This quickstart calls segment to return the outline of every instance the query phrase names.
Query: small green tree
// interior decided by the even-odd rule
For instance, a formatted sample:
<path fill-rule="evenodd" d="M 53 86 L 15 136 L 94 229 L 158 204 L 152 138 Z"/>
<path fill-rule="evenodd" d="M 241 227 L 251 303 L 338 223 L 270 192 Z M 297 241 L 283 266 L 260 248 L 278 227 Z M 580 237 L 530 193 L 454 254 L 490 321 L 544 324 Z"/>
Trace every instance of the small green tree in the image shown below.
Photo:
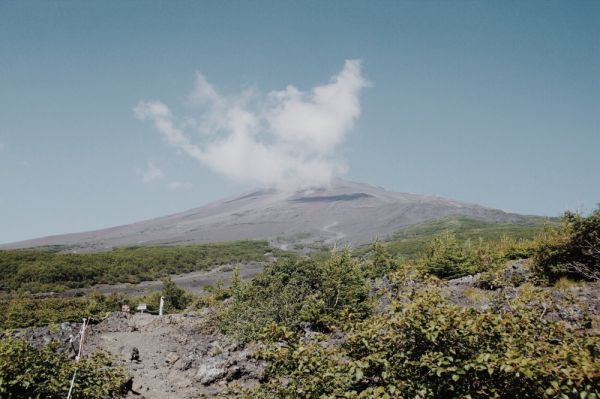
<path fill-rule="evenodd" d="M 388 250 L 386 245 L 379 241 L 375 241 L 371 246 L 371 250 L 369 254 L 369 259 L 366 265 L 366 271 L 369 277 L 380 277 L 385 275 L 394 270 L 396 266 L 394 261 Z"/>
<path fill-rule="evenodd" d="M 192 302 L 193 298 L 192 294 L 179 287 L 172 281 L 170 277 L 163 279 L 163 289 L 158 293 L 153 296 L 150 302 L 152 303 L 152 308 L 158 308 L 158 302 L 161 296 L 164 298 L 164 309 L 165 313 L 169 313 L 183 310 Z"/>
<path fill-rule="evenodd" d="M 555 281 L 562 277 L 567 277 L 578 280 L 600 280 L 600 208 L 587 217 L 567 211 L 563 216 L 561 228 L 547 231 L 538 239 L 539 244 L 534 254 L 534 266 L 538 275 L 551 281 Z"/>
<path fill-rule="evenodd" d="M 242 282 L 241 280 L 240 265 L 236 266 L 233 272 L 231 282 L 231 291 L 233 296 L 235 297 L 239 297 Z"/>

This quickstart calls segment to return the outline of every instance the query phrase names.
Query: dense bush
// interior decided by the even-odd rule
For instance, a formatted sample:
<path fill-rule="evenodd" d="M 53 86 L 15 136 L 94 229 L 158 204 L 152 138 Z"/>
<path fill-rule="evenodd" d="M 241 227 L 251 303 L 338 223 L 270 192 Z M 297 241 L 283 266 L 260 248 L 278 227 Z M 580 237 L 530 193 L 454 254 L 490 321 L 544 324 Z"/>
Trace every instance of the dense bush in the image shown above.
<path fill-rule="evenodd" d="M 85 254 L 67 253 L 59 253 L 41 250 L 20 250 L 0 251 L 0 290 L 28 292 L 44 292 L 86 287 L 99 283 L 113 284 L 118 282 L 135 283 L 142 281 L 159 279 L 169 274 L 176 274 L 200 270 L 222 264 L 265 260 L 265 253 L 273 251 L 265 241 L 240 241 L 238 242 L 181 246 L 137 247 L 116 249 L 111 251 Z"/>
<path fill-rule="evenodd" d="M 284 328 L 272 325 L 268 335 L 277 342 L 260 356 L 270 362 L 267 374 L 267 382 L 253 391 L 240 393 L 240 397 L 365 398 L 553 398 L 598 398 L 600 394 L 600 343 L 597 337 L 584 337 L 568 329 L 562 323 L 545 321 L 537 308 L 515 304 L 509 313 L 496 313 L 490 310 L 482 311 L 450 305 L 435 289 L 416 292 L 411 302 L 395 301 L 386 313 L 373 316 L 365 321 L 357 323 L 340 345 L 325 335 L 320 340 L 306 341 Z"/>
<path fill-rule="evenodd" d="M 46 325 L 52 323 L 81 321 L 84 317 L 98 320 L 112 312 L 121 310 L 123 303 L 134 307 L 134 299 L 118 294 L 114 294 L 107 296 L 94 292 L 91 296 L 81 297 L 51 298 L 35 298 L 18 296 L 14 297 L 0 298 L 0 329 L 17 328 Z"/>
<path fill-rule="evenodd" d="M 569 212 L 563 216 L 561 228 L 555 229 L 549 229 L 539 237 L 533 261 L 536 272 L 542 277 L 552 282 L 564 277 L 579 280 L 600 280 L 600 208 L 587 217 Z"/>
<path fill-rule="evenodd" d="M 490 268 L 498 262 L 499 258 L 491 251 L 489 251 L 486 245 L 479 242 L 474 244 L 469 241 L 460 243 L 454 235 L 449 234 L 444 236 L 434 238 L 428 246 L 422 257 L 419 260 L 420 265 L 429 273 L 444 278 L 455 278 L 479 272 Z"/>
<path fill-rule="evenodd" d="M 346 313 L 356 317 L 364 317 L 369 311 L 368 299 L 369 289 L 359 262 L 353 259 L 348 252 L 334 253 L 326 261 L 304 260 L 286 260 L 270 266 L 248 283 L 239 283 L 237 289 L 233 290 L 232 297 L 218 316 L 221 327 L 226 332 L 244 339 L 254 338 L 269 324 L 274 322 L 296 330 L 304 326 L 323 331 L 335 324 L 339 316 Z"/>
<path fill-rule="evenodd" d="M 111 359 L 103 353 L 96 353 L 88 357 L 83 357 L 79 363 L 73 362 L 66 354 L 57 352 L 53 344 L 37 349 L 22 340 L 0 339 L 0 397 L 7 399 L 38 398 L 57 399 L 64 399 L 67 395 L 73 373 L 77 369 L 77 374 L 72 395 L 73 399 L 104 399 L 119 394 L 120 386 L 125 381 L 123 369 L 113 365 Z"/>
<path fill-rule="evenodd" d="M 529 257 L 534 252 L 534 241 L 517 240 L 507 237 L 503 237 L 497 241 L 489 242 L 481 240 L 473 240 L 460 241 L 455 235 L 447 234 L 432 239 L 421 256 L 415 261 L 416 265 L 428 273 L 443 278 L 456 278 L 481 272 L 492 271 L 502 268 L 507 260 Z"/>
<path fill-rule="evenodd" d="M 82 317 L 87 317 L 87 310 L 88 300 L 81 298 L 52 298 L 44 299 L 22 298 L 11 298 L 13 299 L 0 300 L 0 329 L 27 327 L 37 325 L 44 325 L 57 322 L 68 321 L 81 321 Z"/>

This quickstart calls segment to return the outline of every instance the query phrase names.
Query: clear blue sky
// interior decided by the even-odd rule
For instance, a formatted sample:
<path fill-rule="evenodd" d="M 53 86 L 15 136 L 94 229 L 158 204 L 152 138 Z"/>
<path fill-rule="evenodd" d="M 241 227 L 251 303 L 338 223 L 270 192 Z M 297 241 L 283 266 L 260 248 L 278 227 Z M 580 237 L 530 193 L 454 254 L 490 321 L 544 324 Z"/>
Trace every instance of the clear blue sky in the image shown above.
<path fill-rule="evenodd" d="M 183 105 L 193 85 L 195 72 L 200 71 L 221 91 L 232 94 L 248 86 L 265 92 L 284 89 L 289 83 L 307 91 L 340 71 L 345 59 L 362 59 L 363 74 L 372 84 L 361 95 L 362 114 L 338 153 L 349 164 L 348 179 L 372 183 L 392 190 L 438 195 L 528 214 L 556 215 L 567 209 L 591 210 L 600 199 L 600 1 L 410 1 L 377 2 L 361 1 L 290 2 L 205 1 L 201 2 L 118 1 L 76 2 L 36 1 L 1 1 L 0 6 L 0 242 L 106 227 L 185 210 L 250 188 L 250 184 L 231 182 L 169 146 L 150 124 L 138 120 L 131 109 L 142 100 L 160 100 L 175 108 Z M 162 173 L 149 174 L 145 183 L 140 169 L 149 172 L 149 162 Z"/>

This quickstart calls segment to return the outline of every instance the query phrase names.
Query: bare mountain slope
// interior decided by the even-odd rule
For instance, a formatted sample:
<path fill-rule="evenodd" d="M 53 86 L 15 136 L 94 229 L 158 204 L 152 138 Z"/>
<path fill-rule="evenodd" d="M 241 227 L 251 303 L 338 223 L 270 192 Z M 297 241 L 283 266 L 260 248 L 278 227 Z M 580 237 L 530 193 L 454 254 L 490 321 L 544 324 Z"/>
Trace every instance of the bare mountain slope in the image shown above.
<path fill-rule="evenodd" d="M 88 232 L 47 237 L 4 245 L 3 248 L 20 248 L 53 245 L 68 245 L 90 250 L 100 250 L 117 246 L 197 243 L 249 239 L 268 239 L 284 247 L 292 243 L 342 243 L 361 244 L 369 242 L 378 237 L 383 238 L 403 227 L 429 220 L 454 215 L 460 215 L 491 222 L 514 222 L 522 220 L 523 216 L 477 205 L 454 201 L 438 197 L 389 192 L 381 188 L 365 184 L 337 180 L 329 188 L 306 190 L 293 193 L 285 193 L 272 190 L 259 190 L 231 199 L 216 202 L 178 214 L 111 228 Z"/>

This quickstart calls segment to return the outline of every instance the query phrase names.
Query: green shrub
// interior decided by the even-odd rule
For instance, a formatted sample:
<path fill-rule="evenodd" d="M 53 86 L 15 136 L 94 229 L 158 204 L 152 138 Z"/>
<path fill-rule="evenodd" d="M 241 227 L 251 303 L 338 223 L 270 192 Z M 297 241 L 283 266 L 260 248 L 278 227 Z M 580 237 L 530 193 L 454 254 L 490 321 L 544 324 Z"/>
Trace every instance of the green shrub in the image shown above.
<path fill-rule="evenodd" d="M 38 298 L 22 295 L 0 297 L 0 330 L 26 327 L 47 325 L 52 323 L 71 322 L 79 322 L 84 318 L 89 318 L 98 321 L 104 318 L 113 312 L 121 311 L 123 305 L 128 305 L 133 311 L 139 303 L 146 303 L 149 311 L 157 313 L 159 309 L 160 297 L 163 296 L 165 301 L 164 313 L 172 313 L 184 310 L 192 303 L 195 298 L 193 294 L 177 286 L 169 277 L 163 281 L 163 289 L 144 297 L 133 297 L 120 293 L 113 293 L 109 295 L 104 295 L 96 291 L 87 296 Z"/>
<path fill-rule="evenodd" d="M 533 240 L 518 240 L 505 236 L 496 241 L 472 240 L 460 241 L 455 235 L 447 234 L 446 235 L 433 238 L 427 246 L 421 257 L 416 260 L 416 264 L 426 272 L 442 278 L 447 278 L 451 279 L 483 272 L 500 273 L 508 260 L 527 258 L 533 253 L 535 244 Z"/>
<path fill-rule="evenodd" d="M 351 257 L 348 252 L 334 253 L 326 261 L 317 261 L 308 259 L 300 260 L 286 260 L 270 266 L 248 283 L 239 282 L 237 290 L 233 291 L 231 300 L 219 314 L 220 327 L 227 333 L 235 335 L 244 340 L 252 339 L 268 325 L 274 322 L 298 330 L 305 324 L 316 330 L 326 330 L 336 323 L 336 319 L 343 313 L 350 313 L 357 317 L 364 317 L 369 311 L 368 297 L 369 289 L 359 263 Z"/>
<path fill-rule="evenodd" d="M 56 298 L 36 298 L 19 296 L 0 298 L 0 330 L 45 325 L 53 323 L 70 322 L 80 322 L 84 317 L 98 320 L 115 311 L 120 311 L 122 305 L 126 304 L 134 308 L 134 299 L 122 294 L 113 294 L 106 296 L 97 291 L 88 296 Z"/>
<path fill-rule="evenodd" d="M 466 275 L 474 274 L 491 267 L 499 260 L 488 249 L 487 245 L 480 242 L 474 244 L 469 241 L 461 243 L 454 235 L 448 234 L 441 237 L 435 237 L 428 246 L 424 254 L 418 261 L 421 265 L 429 273 L 444 278 L 457 278 Z"/>
<path fill-rule="evenodd" d="M 87 307 L 89 303 L 86 298 L 48 298 L 44 299 L 22 298 L 15 298 L 13 299 L 0 301 L 0 329 L 11 328 L 17 328 L 56 323 L 67 321 L 80 321 L 84 317 L 88 317 Z"/>
<path fill-rule="evenodd" d="M 371 278 L 376 277 L 381 277 L 396 269 L 397 266 L 388 249 L 388 246 L 379 241 L 375 241 L 371 246 L 371 248 L 367 256 L 367 260 L 363 265 L 366 275 Z"/>
<path fill-rule="evenodd" d="M 266 382 L 254 390 L 238 392 L 239 397 L 366 398 L 556 398 L 598 398 L 600 394 L 600 343 L 598 337 L 585 337 L 567 328 L 563 323 L 546 321 L 537 308 L 515 303 L 510 312 L 502 314 L 491 311 L 478 311 L 449 304 L 437 291 L 425 289 L 416 293 L 411 302 L 395 302 L 385 314 L 379 314 L 356 324 L 341 345 L 323 335 L 320 340 L 304 341 L 284 328 L 272 326 L 270 334 L 277 342 L 262 352 L 260 356 L 269 361 Z"/>
<path fill-rule="evenodd" d="M 550 281 L 554 282 L 562 277 L 566 277 L 575 280 L 600 280 L 600 208 L 587 217 L 569 212 L 564 214 L 561 227 L 557 229 L 548 229 L 538 239 L 538 244 L 533 258 L 535 270 L 539 276 Z"/>
<path fill-rule="evenodd" d="M 78 363 L 73 362 L 66 354 L 57 352 L 54 343 L 38 349 L 21 340 L 4 339 L 0 341 L 0 397 L 7 399 L 33 398 L 62 399 L 67 396 L 73 372 L 78 370 L 72 395 L 73 399 L 101 399 L 118 396 L 121 384 L 125 381 L 124 371 L 120 368 L 113 365 L 111 359 L 106 355 L 99 352 L 87 357 L 82 358 Z"/>

